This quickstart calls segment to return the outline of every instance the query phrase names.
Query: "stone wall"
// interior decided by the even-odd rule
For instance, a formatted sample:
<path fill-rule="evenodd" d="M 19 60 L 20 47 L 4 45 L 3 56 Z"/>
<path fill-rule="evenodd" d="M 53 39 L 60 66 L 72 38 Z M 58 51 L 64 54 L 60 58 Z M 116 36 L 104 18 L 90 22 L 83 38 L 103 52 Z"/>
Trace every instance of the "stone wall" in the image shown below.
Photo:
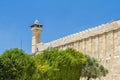
<path fill-rule="evenodd" d="M 101 25 L 97 27 L 90 29 L 74 34 L 64 37 L 54 41 L 48 42 L 50 43 L 45 43 L 45 44 L 43 43 L 37 44 L 38 50 L 41 51 L 42 51 L 48 48 L 52 47 L 54 48 L 65 49 L 69 47 L 75 48 L 75 49 L 80 51 L 86 54 L 88 54 L 98 59 L 103 65 L 109 69 L 109 75 L 106 77 L 102 79 L 105 80 L 103 79 L 108 80 L 120 80 L 120 20 L 115 20 L 117 21 L 113 21 L 109 23 Z"/>

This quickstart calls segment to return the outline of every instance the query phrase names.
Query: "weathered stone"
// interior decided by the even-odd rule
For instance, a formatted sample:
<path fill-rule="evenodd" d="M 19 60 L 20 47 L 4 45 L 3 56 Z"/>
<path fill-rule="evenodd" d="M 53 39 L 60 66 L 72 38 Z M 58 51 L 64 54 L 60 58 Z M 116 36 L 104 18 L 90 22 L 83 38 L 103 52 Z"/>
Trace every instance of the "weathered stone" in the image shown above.
<path fill-rule="evenodd" d="M 32 39 L 32 52 L 35 52 L 37 47 L 38 49 L 38 51 L 42 51 L 50 47 L 54 48 L 65 49 L 69 47 L 73 48 L 86 54 L 88 54 L 98 59 L 104 66 L 108 68 L 109 72 L 109 73 L 106 77 L 102 77 L 101 80 L 120 80 L 120 48 L 120 20 L 116 20 L 106 24 L 101 25 L 97 27 L 90 29 L 74 34 L 70 35 L 66 37 L 61 38 L 57 40 L 49 42 L 50 43 L 39 43 L 40 35 L 41 30 L 37 30 L 37 31 L 32 30 L 33 34 Z M 95 79 L 98 80 L 100 79 Z"/>

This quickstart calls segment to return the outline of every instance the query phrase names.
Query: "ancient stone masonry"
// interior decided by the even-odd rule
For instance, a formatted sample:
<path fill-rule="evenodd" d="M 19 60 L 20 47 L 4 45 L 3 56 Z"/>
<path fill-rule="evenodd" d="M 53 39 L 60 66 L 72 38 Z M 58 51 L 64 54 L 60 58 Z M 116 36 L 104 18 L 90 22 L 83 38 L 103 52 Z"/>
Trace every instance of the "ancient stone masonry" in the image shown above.
<path fill-rule="evenodd" d="M 71 47 L 82 52 L 86 54 L 88 54 L 94 57 L 98 58 L 99 61 L 105 66 L 109 69 L 109 75 L 106 77 L 100 80 L 120 80 L 120 20 L 115 20 L 117 21 L 113 21 L 109 23 L 98 26 L 94 28 L 89 29 L 81 32 L 77 33 L 61 38 L 57 40 L 52 41 L 47 43 L 42 43 L 36 44 L 36 48 L 37 48 L 39 52 L 51 47 L 54 48 L 65 49 L 69 47 Z"/>

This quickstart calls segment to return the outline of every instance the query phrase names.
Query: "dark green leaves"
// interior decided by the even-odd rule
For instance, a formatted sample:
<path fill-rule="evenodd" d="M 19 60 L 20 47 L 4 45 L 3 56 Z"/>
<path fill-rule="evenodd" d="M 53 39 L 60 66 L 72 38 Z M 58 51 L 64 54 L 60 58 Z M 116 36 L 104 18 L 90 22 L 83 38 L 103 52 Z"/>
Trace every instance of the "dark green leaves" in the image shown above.
<path fill-rule="evenodd" d="M 73 49 L 70 48 L 65 50 L 60 50 L 56 49 L 46 50 L 41 53 L 38 55 L 33 56 L 26 54 L 25 53 L 25 52 L 19 49 L 11 49 L 4 52 L 0 57 L 0 80 L 79 80 L 82 73 L 82 77 L 86 77 L 88 80 L 91 78 L 99 78 L 102 76 L 106 76 L 106 75 L 108 72 L 108 70 L 104 68 L 104 66 L 99 63 L 96 59 L 91 57 L 87 55 L 86 56 L 82 53 Z"/>
<path fill-rule="evenodd" d="M 49 79 L 50 80 L 79 80 L 80 76 L 81 76 L 82 64 L 85 63 L 86 60 L 83 54 L 73 49 L 61 50 L 55 49 L 51 49 L 53 50 L 46 50 L 42 53 L 41 54 L 36 56 L 37 60 L 38 58 L 39 66 L 40 64 L 42 69 L 42 65 L 46 70 L 45 72 L 41 72 L 44 74 L 41 76 L 42 80 L 46 79 L 45 80 Z M 41 70 L 40 73 L 42 70 L 41 68 Z"/>
<path fill-rule="evenodd" d="M 103 64 L 102 66 L 98 60 L 94 58 L 89 56 L 90 55 L 85 55 L 85 56 L 87 60 L 85 64 L 83 66 L 82 73 L 82 77 L 88 78 L 86 79 L 89 80 L 91 78 L 95 78 L 93 79 L 99 78 L 103 76 L 107 76 L 105 75 L 109 72 L 108 71 L 107 69 L 103 67 Z"/>
<path fill-rule="evenodd" d="M 8 50 L 3 53 L 4 54 L 0 56 L 0 78 L 1 78 L 0 80 L 23 80 L 28 79 L 30 80 L 29 77 L 32 78 L 31 76 L 33 75 L 35 70 L 34 61 L 31 56 L 24 53 L 24 51 L 17 49 L 10 49 L 12 50 Z"/>

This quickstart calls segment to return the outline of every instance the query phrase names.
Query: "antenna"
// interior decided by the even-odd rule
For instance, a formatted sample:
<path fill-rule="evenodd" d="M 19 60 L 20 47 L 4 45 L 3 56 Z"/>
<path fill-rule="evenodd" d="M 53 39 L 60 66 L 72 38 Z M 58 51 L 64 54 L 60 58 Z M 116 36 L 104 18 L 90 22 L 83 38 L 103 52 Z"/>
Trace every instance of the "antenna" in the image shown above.
<path fill-rule="evenodd" d="M 22 48 L 22 39 L 21 41 L 21 50 Z"/>

